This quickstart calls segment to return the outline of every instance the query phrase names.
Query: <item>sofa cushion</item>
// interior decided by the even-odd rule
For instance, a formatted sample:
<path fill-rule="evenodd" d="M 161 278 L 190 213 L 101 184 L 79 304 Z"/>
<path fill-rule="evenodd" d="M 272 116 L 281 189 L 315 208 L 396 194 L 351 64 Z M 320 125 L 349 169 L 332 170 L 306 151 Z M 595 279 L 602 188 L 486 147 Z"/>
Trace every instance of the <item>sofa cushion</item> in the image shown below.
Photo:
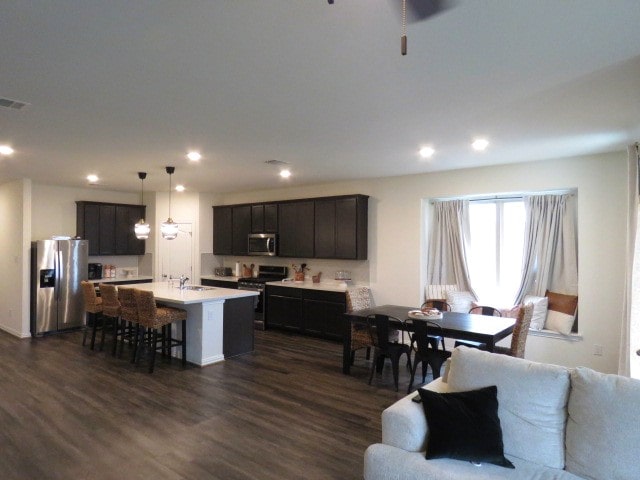
<path fill-rule="evenodd" d="M 440 459 L 426 460 L 421 452 L 409 452 L 392 446 L 381 444 L 373 444 L 368 447 L 364 456 L 364 480 L 520 480 L 581 480 L 579 477 L 563 470 L 548 468 L 519 458 L 507 456 L 513 463 L 516 469 L 509 469 L 486 463 L 480 466 L 476 466 L 469 462 L 450 459 Z"/>
<path fill-rule="evenodd" d="M 578 367 L 571 372 L 571 392 L 568 404 L 568 414 L 566 444 L 566 469 L 576 474 L 596 479 L 638 479 L 640 475 L 639 471 L 638 456 L 640 452 L 640 423 L 638 419 L 638 408 L 640 404 L 640 381 L 616 375 L 598 373 L 585 367 Z"/>
<path fill-rule="evenodd" d="M 453 350 L 447 384 L 450 391 L 464 391 L 493 385 L 497 385 L 499 406 L 498 411 L 502 429 L 505 454 L 514 456 L 553 468 L 564 468 L 564 443 L 567 399 L 569 390 L 569 370 L 564 367 L 539 363 L 464 347 L 459 347 Z"/>
<path fill-rule="evenodd" d="M 408 451 L 424 451 L 426 447 L 427 427 L 426 420 L 423 408 L 421 404 L 413 402 L 412 398 L 419 393 L 415 392 L 406 396 L 385 409 L 382 413 L 382 442 Z M 440 378 L 431 382 L 423 388 L 438 392 L 448 392 L 448 385 Z"/>
<path fill-rule="evenodd" d="M 450 393 L 438 393 L 423 389 L 419 389 L 429 431 L 427 442 L 426 459 L 447 458 L 471 461 L 477 463 L 490 463 L 504 467 L 513 468 L 512 464 L 504 457 L 502 435 L 498 414 L 497 387 L 492 386 L 470 391 Z"/>

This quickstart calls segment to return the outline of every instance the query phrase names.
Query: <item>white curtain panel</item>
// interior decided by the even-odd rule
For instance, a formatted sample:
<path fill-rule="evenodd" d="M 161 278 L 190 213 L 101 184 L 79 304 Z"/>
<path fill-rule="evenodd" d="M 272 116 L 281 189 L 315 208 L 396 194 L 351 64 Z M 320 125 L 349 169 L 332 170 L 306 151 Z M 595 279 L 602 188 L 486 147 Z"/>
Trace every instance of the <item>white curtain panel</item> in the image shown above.
<path fill-rule="evenodd" d="M 625 283 L 623 305 L 623 314 L 620 343 L 618 373 L 625 376 L 631 376 L 635 378 L 640 378 L 640 357 L 636 357 L 636 350 L 640 348 L 640 245 L 637 232 L 639 193 L 639 166 L 640 158 L 638 152 L 638 145 L 636 144 L 628 147 L 628 205 L 629 213 L 628 217 L 627 238 Z"/>
<path fill-rule="evenodd" d="M 427 271 L 428 285 L 457 285 L 460 291 L 469 291 L 477 299 L 476 295 L 471 287 L 469 273 L 467 254 L 469 247 L 470 232 L 469 211 L 469 205 L 467 200 L 452 200 L 434 202 L 433 222 L 430 233 Z"/>
<path fill-rule="evenodd" d="M 523 275 L 516 299 L 516 303 L 520 303 L 526 295 L 543 296 L 547 289 L 564 294 L 577 295 L 578 291 L 576 197 L 570 193 L 563 195 L 537 195 L 524 197 L 526 216 L 523 264 Z"/>

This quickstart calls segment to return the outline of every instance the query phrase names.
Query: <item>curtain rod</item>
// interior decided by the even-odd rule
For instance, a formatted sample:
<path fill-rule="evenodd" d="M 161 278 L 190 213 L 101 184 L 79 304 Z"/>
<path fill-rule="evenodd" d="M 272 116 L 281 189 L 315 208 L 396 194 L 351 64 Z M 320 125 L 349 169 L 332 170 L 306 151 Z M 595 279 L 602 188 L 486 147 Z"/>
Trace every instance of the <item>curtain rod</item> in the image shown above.
<path fill-rule="evenodd" d="M 507 200 L 519 200 L 526 196 L 555 195 L 570 195 L 572 196 L 576 194 L 576 189 L 563 189 L 561 190 L 555 190 L 532 192 L 527 192 L 509 193 L 502 195 L 496 194 L 480 195 L 470 195 L 455 197 L 449 197 L 433 198 L 429 200 L 430 203 L 434 203 L 455 200 L 467 200 L 471 202 L 476 201 Z"/>

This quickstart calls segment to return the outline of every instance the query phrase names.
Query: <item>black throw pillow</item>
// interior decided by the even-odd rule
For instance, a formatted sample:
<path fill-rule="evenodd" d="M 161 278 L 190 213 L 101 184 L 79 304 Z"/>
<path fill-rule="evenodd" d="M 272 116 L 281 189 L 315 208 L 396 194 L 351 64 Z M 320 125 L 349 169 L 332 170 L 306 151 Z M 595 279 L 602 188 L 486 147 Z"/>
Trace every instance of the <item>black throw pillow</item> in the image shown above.
<path fill-rule="evenodd" d="M 497 386 L 491 386 L 472 391 L 448 393 L 438 393 L 420 388 L 419 392 L 425 413 L 429 432 L 428 435 L 426 459 L 449 458 L 480 463 L 485 462 L 509 468 L 515 468 L 511 462 L 504 457 L 502 434 L 498 413 Z"/>

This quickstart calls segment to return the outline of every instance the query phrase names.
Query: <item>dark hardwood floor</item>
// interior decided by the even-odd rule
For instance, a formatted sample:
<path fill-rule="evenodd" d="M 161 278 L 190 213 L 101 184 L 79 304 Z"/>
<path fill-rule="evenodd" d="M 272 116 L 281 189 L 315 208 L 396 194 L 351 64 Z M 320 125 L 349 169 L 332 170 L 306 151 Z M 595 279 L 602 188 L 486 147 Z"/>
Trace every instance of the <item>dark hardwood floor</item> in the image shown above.
<path fill-rule="evenodd" d="M 0 477 L 5 480 L 48 479 L 353 479 L 362 478 L 362 460 L 365 447 L 380 440 L 380 412 L 403 395 L 410 375 L 401 368 L 400 393 L 394 391 L 390 365 L 386 365 L 382 376 L 375 376 L 372 386 L 367 385 L 370 363 L 364 359 L 364 351 L 358 352 L 351 376 L 341 374 L 341 344 L 273 331 L 256 331 L 256 352 L 203 368 L 190 366 L 184 371 L 178 362 L 159 361 L 152 376 L 144 368 L 110 356 L 109 349 L 98 353 L 81 346 L 81 333 L 75 332 L 35 339 L 18 339 L 0 330 Z"/>

